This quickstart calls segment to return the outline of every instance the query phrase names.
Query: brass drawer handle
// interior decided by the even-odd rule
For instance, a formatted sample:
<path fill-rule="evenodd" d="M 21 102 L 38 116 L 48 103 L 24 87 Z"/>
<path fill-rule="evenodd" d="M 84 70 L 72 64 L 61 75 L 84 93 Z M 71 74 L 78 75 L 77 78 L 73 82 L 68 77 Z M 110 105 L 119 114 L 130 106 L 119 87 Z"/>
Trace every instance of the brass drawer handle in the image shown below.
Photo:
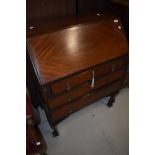
<path fill-rule="evenodd" d="M 71 88 L 71 86 L 69 85 L 68 86 L 67 84 L 66 89 L 68 92 Z"/>
<path fill-rule="evenodd" d="M 111 70 L 111 72 L 114 72 L 115 70 L 115 65 L 112 65 Z"/>
<path fill-rule="evenodd" d="M 87 97 L 91 95 L 90 93 L 89 93 L 84 96 Z"/>
<path fill-rule="evenodd" d="M 73 100 L 70 98 L 68 98 L 67 101 L 70 102 Z"/>

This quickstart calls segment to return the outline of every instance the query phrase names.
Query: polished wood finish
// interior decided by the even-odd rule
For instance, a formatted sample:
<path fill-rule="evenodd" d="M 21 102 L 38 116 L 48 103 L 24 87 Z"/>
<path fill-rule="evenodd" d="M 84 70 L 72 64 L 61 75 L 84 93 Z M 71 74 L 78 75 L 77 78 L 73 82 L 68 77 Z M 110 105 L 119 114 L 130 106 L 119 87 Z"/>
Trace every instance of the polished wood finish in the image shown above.
<path fill-rule="evenodd" d="M 58 135 L 58 131 L 54 128 L 58 123 L 72 113 L 105 96 L 116 95 L 123 85 L 126 74 L 126 70 L 128 66 L 128 45 L 125 37 L 123 28 L 119 20 L 118 23 L 114 23 L 114 18 L 107 18 L 107 19 L 89 22 L 78 25 L 74 25 L 69 27 L 63 27 L 60 29 L 53 29 L 50 33 L 29 37 L 27 40 L 27 44 L 28 54 L 31 61 L 31 65 L 34 71 L 38 84 L 40 95 L 44 102 L 44 106 L 48 119 L 49 123 L 54 130 L 55 135 Z M 121 29 L 118 29 L 120 25 Z"/>
<path fill-rule="evenodd" d="M 53 121 L 56 122 L 57 122 L 62 119 L 66 117 L 70 114 L 69 112 L 70 108 L 68 104 L 67 104 L 63 106 L 58 109 L 51 111 L 51 116 Z"/>
<path fill-rule="evenodd" d="M 55 96 L 54 95 L 52 99 L 49 99 L 48 103 L 51 109 L 62 105 L 68 102 L 70 102 L 75 99 L 83 95 L 84 94 L 88 93 L 94 90 L 95 89 L 96 89 L 114 81 L 122 78 L 124 74 L 124 70 L 121 70 L 117 71 L 108 75 L 101 77 L 97 79 L 96 79 L 94 87 L 92 88 L 90 83 L 92 82 L 90 81 L 89 81 L 83 84 L 78 86 L 79 87 L 76 87 L 70 91 L 66 90 L 68 92 L 65 92 L 62 94 Z"/>
<path fill-rule="evenodd" d="M 118 29 L 118 24 L 114 24 L 113 20 L 106 22 L 101 22 L 82 25 L 72 27 L 42 35 L 34 37 L 29 38 L 27 41 L 28 48 L 33 62 L 35 67 L 35 71 L 36 71 L 38 75 L 38 79 L 41 85 L 43 85 L 52 81 L 57 80 L 64 77 L 80 71 L 108 61 L 115 58 L 122 56 L 128 52 L 128 46 L 124 34 L 122 30 Z"/>
<path fill-rule="evenodd" d="M 115 82 L 110 85 L 103 87 L 85 95 L 78 99 L 70 103 L 68 103 L 57 109 L 53 110 L 52 110 L 51 114 L 52 118 L 55 122 L 58 122 L 64 118 L 68 116 L 72 113 L 78 110 L 79 110 L 84 107 L 96 101 L 104 96 L 111 94 L 113 92 L 117 92 L 121 87 L 121 83 L 122 82 L 118 81 L 116 82 Z M 109 104 L 108 105 L 109 107 Z"/>
<path fill-rule="evenodd" d="M 42 1 L 44 0 L 27 0 L 26 12 L 27 16 L 26 15 L 27 21 L 26 20 L 27 28 L 27 36 L 39 34 L 47 32 L 49 32 L 54 28 L 59 28 L 63 26 L 67 26 L 84 22 L 91 20 L 92 21 L 96 19 L 99 20 L 99 19 L 103 20 L 107 14 L 112 13 L 115 15 L 119 16 L 121 18 L 127 39 L 129 39 L 129 7 L 128 5 L 124 5 L 121 3 L 117 3 L 117 1 L 105 0 L 65 0 L 61 1 L 49 0 Z M 29 29 L 30 25 L 34 27 L 34 29 Z M 97 14 L 101 14 L 98 17 Z"/>
<path fill-rule="evenodd" d="M 67 90 L 69 90 L 74 87 L 87 81 L 89 81 L 92 77 L 92 71 L 90 70 L 83 72 L 79 74 L 72 76 L 66 79 L 64 79 L 58 82 L 53 83 L 51 86 L 52 92 L 53 94 L 57 94 Z"/>
<path fill-rule="evenodd" d="M 95 73 L 95 76 L 96 78 L 100 76 L 102 76 L 108 73 L 110 73 L 120 68 L 122 68 L 122 67 L 127 65 L 128 64 L 127 57 L 119 59 L 109 62 L 111 63 L 104 64 L 93 68 L 91 68 L 91 69 L 75 75 L 63 80 L 61 80 L 58 82 L 56 82 L 52 83 L 51 87 L 52 91 L 52 94 L 55 94 L 60 93 L 64 91 L 69 90 L 74 87 L 87 81 L 91 80 L 92 76 L 92 71 L 96 72 Z"/>

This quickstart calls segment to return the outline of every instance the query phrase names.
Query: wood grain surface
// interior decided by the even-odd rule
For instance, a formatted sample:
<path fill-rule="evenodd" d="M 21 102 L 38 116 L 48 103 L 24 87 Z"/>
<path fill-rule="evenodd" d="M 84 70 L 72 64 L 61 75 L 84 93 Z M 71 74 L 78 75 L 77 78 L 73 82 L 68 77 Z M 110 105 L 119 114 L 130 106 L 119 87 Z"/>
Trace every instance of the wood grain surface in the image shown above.
<path fill-rule="evenodd" d="M 53 31 L 53 32 L 28 38 L 27 43 L 28 51 L 32 61 L 40 83 L 42 85 L 47 84 L 47 83 L 64 77 L 83 70 L 88 68 L 111 60 L 119 57 L 128 53 L 128 45 L 122 27 L 119 30 L 118 26 L 122 26 L 120 22 L 116 23 L 115 24 L 113 20 L 101 21 L 87 24 L 79 25 L 62 29 L 58 31 Z"/>

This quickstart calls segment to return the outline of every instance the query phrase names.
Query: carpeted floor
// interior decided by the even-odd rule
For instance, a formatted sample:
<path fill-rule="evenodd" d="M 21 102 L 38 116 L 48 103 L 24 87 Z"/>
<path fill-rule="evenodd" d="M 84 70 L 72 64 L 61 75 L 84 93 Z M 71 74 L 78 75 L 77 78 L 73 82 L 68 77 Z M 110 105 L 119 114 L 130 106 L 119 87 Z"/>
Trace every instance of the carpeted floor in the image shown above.
<path fill-rule="evenodd" d="M 109 108 L 106 106 L 107 98 L 104 98 L 95 103 L 90 105 L 83 109 L 71 115 L 57 126 L 61 136 L 55 137 L 52 136 L 52 131 L 47 123 L 45 115 L 42 109 L 39 109 L 41 116 L 42 122 L 39 126 L 47 144 L 47 154 L 50 155 L 129 155 L 129 92 L 128 88 L 123 88 L 119 93 L 116 98 L 116 100 L 113 107 Z"/>

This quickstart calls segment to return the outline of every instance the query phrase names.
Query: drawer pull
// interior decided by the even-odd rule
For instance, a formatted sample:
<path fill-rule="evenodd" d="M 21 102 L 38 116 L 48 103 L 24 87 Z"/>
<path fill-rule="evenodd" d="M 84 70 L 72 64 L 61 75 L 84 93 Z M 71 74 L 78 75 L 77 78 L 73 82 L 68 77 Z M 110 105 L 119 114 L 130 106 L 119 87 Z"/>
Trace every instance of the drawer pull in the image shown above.
<path fill-rule="evenodd" d="M 90 93 L 89 93 L 84 96 L 87 97 L 91 95 Z"/>
<path fill-rule="evenodd" d="M 113 65 L 112 64 L 111 72 L 114 72 L 115 70 L 115 66 Z"/>
<path fill-rule="evenodd" d="M 67 100 L 68 102 L 72 102 L 70 101 L 73 99 L 69 98 Z"/>
<path fill-rule="evenodd" d="M 94 88 L 95 80 L 95 71 L 92 71 L 92 76 L 91 87 Z"/>
<path fill-rule="evenodd" d="M 68 85 L 66 87 L 67 92 L 68 91 L 72 88 Z"/>

